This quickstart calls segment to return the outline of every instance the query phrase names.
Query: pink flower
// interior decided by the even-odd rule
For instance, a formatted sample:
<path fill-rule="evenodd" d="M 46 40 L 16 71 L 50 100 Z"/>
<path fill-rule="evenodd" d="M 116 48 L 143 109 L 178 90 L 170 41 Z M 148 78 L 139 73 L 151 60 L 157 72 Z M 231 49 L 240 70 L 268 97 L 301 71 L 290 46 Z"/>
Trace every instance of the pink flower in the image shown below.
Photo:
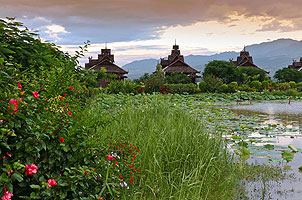
<path fill-rule="evenodd" d="M 21 81 L 19 81 L 18 84 L 18 88 L 22 88 Z"/>
<path fill-rule="evenodd" d="M 3 120 L 0 120 L 1 123 L 3 123 Z"/>
<path fill-rule="evenodd" d="M 63 144 L 64 142 L 64 138 L 62 137 L 61 136 L 60 140 Z"/>
<path fill-rule="evenodd" d="M 72 112 L 70 111 L 67 112 L 69 113 L 67 114 L 72 115 Z"/>
<path fill-rule="evenodd" d="M 7 192 L 7 190 L 4 186 L 4 191 L 5 189 L 4 194 L 4 196 L 0 199 L 3 200 L 11 200 L 11 198 L 13 195 L 11 192 L 10 194 L 8 190 Z"/>
<path fill-rule="evenodd" d="M 47 182 L 48 185 L 47 189 L 48 189 L 52 186 L 58 185 L 56 181 L 52 179 L 49 179 Z"/>
<path fill-rule="evenodd" d="M 34 93 L 33 91 L 33 96 L 36 98 L 40 97 L 39 96 L 38 92 L 36 90 Z"/>
<path fill-rule="evenodd" d="M 10 103 L 14 105 L 14 108 L 12 108 L 9 106 L 7 107 L 13 111 L 12 115 L 13 114 L 15 113 L 18 112 L 18 100 L 14 99 L 10 99 L 9 102 Z"/>
<path fill-rule="evenodd" d="M 31 175 L 32 177 L 32 175 L 37 173 L 37 169 L 38 169 L 36 165 L 32 163 L 31 165 L 27 164 L 29 165 L 26 165 L 24 169 L 26 170 L 25 174 L 27 175 Z"/>
<path fill-rule="evenodd" d="M 108 160 L 112 160 L 113 158 L 113 156 L 109 155 L 107 157 Z"/>

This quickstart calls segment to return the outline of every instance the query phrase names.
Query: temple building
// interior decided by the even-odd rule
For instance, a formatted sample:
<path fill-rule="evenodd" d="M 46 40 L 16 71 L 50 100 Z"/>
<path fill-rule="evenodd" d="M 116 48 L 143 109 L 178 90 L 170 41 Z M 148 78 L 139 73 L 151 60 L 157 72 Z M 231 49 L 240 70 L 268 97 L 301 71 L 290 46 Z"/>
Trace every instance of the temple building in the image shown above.
<path fill-rule="evenodd" d="M 231 60 L 229 60 L 235 64 L 235 66 L 240 67 L 246 67 L 250 68 L 259 69 L 265 71 L 267 74 L 270 73 L 260 68 L 253 63 L 253 59 L 250 55 L 248 51 L 247 52 L 244 46 L 244 49 L 240 52 L 240 56 L 238 56 L 236 61 Z"/>
<path fill-rule="evenodd" d="M 175 43 L 171 52 L 171 55 L 168 55 L 168 60 L 161 58 L 161 63 L 164 73 L 167 75 L 171 74 L 173 72 L 181 73 L 185 74 L 192 79 L 193 84 L 194 83 L 196 82 L 196 78 L 198 78 L 202 77 L 196 74 L 201 72 L 197 70 L 192 67 L 186 63 L 184 61 L 184 56 L 180 54 L 179 46 Z"/>
<path fill-rule="evenodd" d="M 293 60 L 293 64 L 288 66 L 289 69 L 297 70 L 298 71 L 302 71 L 302 58 L 301 56 L 300 61 Z"/>
<path fill-rule="evenodd" d="M 89 57 L 89 62 L 85 64 L 85 69 L 88 70 L 101 70 L 101 68 L 105 68 L 108 74 L 109 73 L 116 74 L 118 79 L 123 79 L 128 77 L 124 74 L 128 74 L 128 72 L 123 69 L 115 64 L 114 63 L 114 56 L 115 55 L 111 54 L 111 49 L 107 49 L 107 47 L 104 48 L 106 49 L 101 49 L 101 54 L 98 54 L 98 58 L 96 59 L 92 59 L 92 57 Z"/>

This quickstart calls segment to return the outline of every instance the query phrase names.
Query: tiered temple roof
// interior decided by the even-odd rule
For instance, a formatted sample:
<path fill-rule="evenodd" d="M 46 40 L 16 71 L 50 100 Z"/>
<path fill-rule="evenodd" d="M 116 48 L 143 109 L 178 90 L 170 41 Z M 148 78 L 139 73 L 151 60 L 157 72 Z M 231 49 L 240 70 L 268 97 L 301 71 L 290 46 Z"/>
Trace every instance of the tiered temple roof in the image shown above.
<path fill-rule="evenodd" d="M 102 66 L 103 67 L 106 69 L 107 73 L 111 73 L 116 74 L 119 79 L 123 79 L 128 77 L 124 75 L 129 73 L 123 69 L 115 64 L 114 63 L 114 56 L 115 55 L 111 54 L 111 49 L 107 49 L 107 48 L 101 50 L 101 54 L 98 54 L 98 58 L 96 59 L 92 59 L 92 57 L 89 57 L 89 63 L 86 63 L 85 65 L 85 69 L 88 70 L 101 70 Z"/>
<path fill-rule="evenodd" d="M 253 63 L 253 59 L 250 55 L 248 51 L 246 51 L 245 46 L 243 50 L 243 51 L 240 52 L 240 56 L 238 56 L 236 61 L 230 60 L 231 61 L 238 67 L 246 67 L 258 69 L 265 71 L 266 73 L 270 73 L 260 68 Z"/>
<path fill-rule="evenodd" d="M 297 70 L 298 71 L 302 71 L 302 58 L 301 56 L 300 61 L 293 60 L 293 64 L 288 66 L 289 69 Z"/>
<path fill-rule="evenodd" d="M 175 45 L 177 44 L 173 45 L 173 49 L 171 50 L 171 54 L 169 55 L 167 60 L 162 58 L 161 60 L 161 64 L 163 68 L 163 71 L 168 75 L 173 72 L 182 73 L 186 74 L 187 75 L 192 78 L 192 81 L 195 82 L 195 78 L 199 78 L 202 77 L 196 74 L 201 72 L 197 70 L 192 67 L 186 63 L 184 61 L 184 56 L 180 54 L 179 45 Z"/>

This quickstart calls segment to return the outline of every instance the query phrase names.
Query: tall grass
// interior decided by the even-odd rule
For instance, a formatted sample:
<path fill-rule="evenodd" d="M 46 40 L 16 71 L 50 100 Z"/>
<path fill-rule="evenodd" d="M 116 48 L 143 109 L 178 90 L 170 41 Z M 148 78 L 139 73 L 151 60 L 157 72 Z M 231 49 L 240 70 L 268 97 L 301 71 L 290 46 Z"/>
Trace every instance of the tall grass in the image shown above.
<path fill-rule="evenodd" d="M 105 116 L 112 115 L 111 122 L 104 126 L 98 126 L 96 130 L 94 140 L 89 142 L 102 142 L 110 138 L 114 140 L 127 139 L 131 139 L 140 149 L 136 167 L 141 170 L 139 177 L 131 185 L 132 189 L 122 195 L 121 199 L 234 199 L 239 178 L 239 174 L 238 165 L 235 164 L 232 155 L 226 150 L 221 136 L 214 133 L 209 133 L 207 129 L 202 122 L 169 102 L 162 97 L 153 99 L 152 101 L 142 98 L 142 105 L 130 106 L 131 102 L 126 106 L 113 114 L 113 112 L 104 113 L 104 100 L 100 100 L 94 103 L 93 109 L 87 113 L 87 118 L 91 124 L 96 120 Z"/>

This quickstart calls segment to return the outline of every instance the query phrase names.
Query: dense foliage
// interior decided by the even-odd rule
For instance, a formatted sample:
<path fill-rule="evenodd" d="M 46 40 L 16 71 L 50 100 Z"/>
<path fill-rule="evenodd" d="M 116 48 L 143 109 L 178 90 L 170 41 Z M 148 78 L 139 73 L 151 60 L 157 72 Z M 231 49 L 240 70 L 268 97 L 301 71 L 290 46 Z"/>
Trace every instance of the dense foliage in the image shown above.
<path fill-rule="evenodd" d="M 274 78 L 278 80 L 280 82 L 288 82 L 293 81 L 298 82 L 302 82 L 302 72 L 300 71 L 295 70 L 287 68 L 282 68 L 284 69 L 277 70 L 274 76 Z"/>
<path fill-rule="evenodd" d="M 122 149 L 134 146 L 130 140 L 120 141 L 105 140 L 94 143 L 88 143 L 94 137 L 93 128 L 82 125 L 81 120 L 86 117 L 81 113 L 91 92 L 80 80 L 84 73 L 77 68 L 77 58 L 84 53 L 86 47 L 81 47 L 80 51 L 73 57 L 59 50 L 54 44 L 42 43 L 34 34 L 17 22 L 0 20 L 0 43 L 1 47 L 0 64 L 0 133 L 0 148 L 1 158 L 0 193 L 4 194 L 3 198 L 26 199 L 87 199 L 116 198 L 125 185 L 133 181 L 135 167 L 129 168 L 129 165 L 134 165 L 133 153 L 112 148 L 109 144 L 113 144 Z"/>
<path fill-rule="evenodd" d="M 197 88 L 198 87 L 194 84 L 193 83 L 189 84 L 165 84 L 166 88 L 168 89 L 169 93 L 176 94 L 174 93 L 183 94 L 191 94 L 195 93 L 195 92 Z"/>
<path fill-rule="evenodd" d="M 181 73 L 173 72 L 172 73 L 168 75 L 167 74 L 165 78 L 168 84 L 188 84 L 192 83 L 192 79 L 185 74 Z"/>
<path fill-rule="evenodd" d="M 212 75 L 218 78 L 223 82 L 229 84 L 227 83 L 234 82 L 241 82 L 242 75 L 239 69 L 231 62 L 214 60 L 206 64 L 203 74 L 203 78 L 207 77 L 211 75 Z"/>

